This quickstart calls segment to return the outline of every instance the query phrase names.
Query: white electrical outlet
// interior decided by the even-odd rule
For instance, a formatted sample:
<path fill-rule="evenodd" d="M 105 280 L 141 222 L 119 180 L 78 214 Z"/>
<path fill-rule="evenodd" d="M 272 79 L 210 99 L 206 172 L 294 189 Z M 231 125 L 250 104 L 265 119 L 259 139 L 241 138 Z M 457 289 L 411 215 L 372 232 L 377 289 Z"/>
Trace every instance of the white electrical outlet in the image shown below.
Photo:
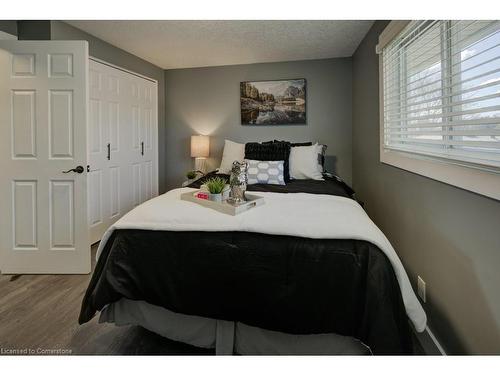
<path fill-rule="evenodd" d="M 418 291 L 417 289 L 418 295 L 425 304 L 426 300 L 426 284 L 424 280 L 419 276 L 418 275 L 417 285 Z"/>

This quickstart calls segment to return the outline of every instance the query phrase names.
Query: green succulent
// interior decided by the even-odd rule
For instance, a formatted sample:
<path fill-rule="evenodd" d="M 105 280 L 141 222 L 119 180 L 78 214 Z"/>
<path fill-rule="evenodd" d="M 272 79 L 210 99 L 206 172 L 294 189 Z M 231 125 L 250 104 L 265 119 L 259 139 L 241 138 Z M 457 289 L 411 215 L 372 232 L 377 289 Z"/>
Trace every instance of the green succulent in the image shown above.
<path fill-rule="evenodd" d="M 197 174 L 196 171 L 192 170 L 194 171 L 189 171 L 186 173 L 186 177 L 190 180 L 195 178 Z"/>
<path fill-rule="evenodd" d="M 212 177 L 205 182 L 205 184 L 207 188 L 211 194 L 221 194 L 227 182 L 225 178 L 219 177 Z"/>

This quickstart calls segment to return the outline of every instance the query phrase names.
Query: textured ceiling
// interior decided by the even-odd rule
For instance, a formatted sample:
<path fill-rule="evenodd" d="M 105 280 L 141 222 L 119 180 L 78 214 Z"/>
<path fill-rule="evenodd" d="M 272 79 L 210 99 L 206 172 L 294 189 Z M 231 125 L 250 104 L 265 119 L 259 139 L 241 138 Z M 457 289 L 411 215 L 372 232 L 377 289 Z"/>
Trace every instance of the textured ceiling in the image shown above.
<path fill-rule="evenodd" d="M 74 26 L 165 69 L 286 61 L 340 57 L 351 56 L 374 21 L 198 21 L 89 21 L 64 21 Z"/>

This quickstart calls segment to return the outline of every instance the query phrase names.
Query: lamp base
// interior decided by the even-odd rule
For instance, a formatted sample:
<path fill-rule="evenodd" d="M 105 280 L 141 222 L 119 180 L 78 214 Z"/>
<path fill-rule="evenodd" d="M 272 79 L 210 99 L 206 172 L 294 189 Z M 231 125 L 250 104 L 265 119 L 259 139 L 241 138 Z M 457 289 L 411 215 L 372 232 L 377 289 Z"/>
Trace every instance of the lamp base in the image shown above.
<path fill-rule="evenodd" d="M 207 159 L 205 158 L 195 158 L 195 165 L 194 170 L 198 170 L 202 172 L 204 174 L 206 174 L 207 170 Z"/>

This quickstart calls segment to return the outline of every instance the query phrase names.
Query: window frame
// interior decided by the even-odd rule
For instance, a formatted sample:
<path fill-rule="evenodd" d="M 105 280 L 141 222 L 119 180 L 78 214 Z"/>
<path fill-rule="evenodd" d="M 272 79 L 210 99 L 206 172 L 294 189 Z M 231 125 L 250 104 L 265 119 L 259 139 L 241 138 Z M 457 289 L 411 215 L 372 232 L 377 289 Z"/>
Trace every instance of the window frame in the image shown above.
<path fill-rule="evenodd" d="M 500 169 L 492 168 L 486 166 L 472 165 L 468 165 L 454 160 L 416 153 L 407 152 L 385 148 L 384 103 L 384 85 L 383 56 L 381 52 L 384 46 L 391 42 L 408 24 L 411 21 L 391 21 L 386 28 L 380 35 L 376 51 L 379 55 L 379 142 L 380 162 L 392 166 L 467 190 L 498 200 L 500 200 Z M 447 126 L 444 121 L 443 126 Z M 443 118 L 446 116 L 443 112 Z"/>

